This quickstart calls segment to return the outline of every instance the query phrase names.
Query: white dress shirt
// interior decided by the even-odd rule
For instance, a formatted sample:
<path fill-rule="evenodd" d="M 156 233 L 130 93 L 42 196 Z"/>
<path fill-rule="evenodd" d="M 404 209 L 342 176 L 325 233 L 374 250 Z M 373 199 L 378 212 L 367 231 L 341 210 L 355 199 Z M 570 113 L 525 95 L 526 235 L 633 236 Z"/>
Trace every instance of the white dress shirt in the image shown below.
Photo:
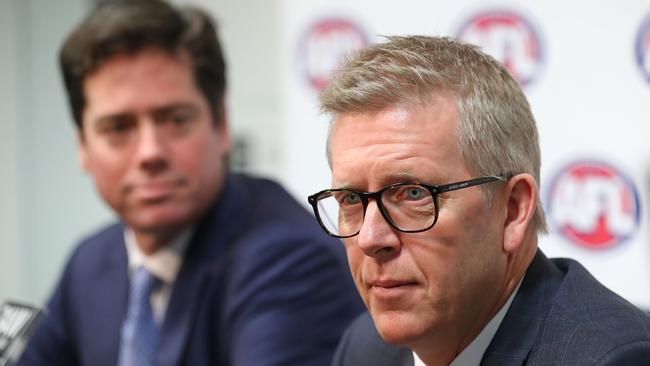
<path fill-rule="evenodd" d="M 162 323 L 169 301 L 174 282 L 183 262 L 183 256 L 193 232 L 193 227 L 182 232 L 177 238 L 167 245 L 159 249 L 151 255 L 145 255 L 140 249 L 136 242 L 136 239 L 131 229 L 126 229 L 124 234 L 128 260 L 129 277 L 140 266 L 144 266 L 147 270 L 155 276 L 162 282 L 160 288 L 153 293 L 151 297 L 151 305 L 155 320 L 158 324 Z"/>
<path fill-rule="evenodd" d="M 518 291 L 521 281 L 519 284 L 499 311 L 488 323 L 474 340 L 450 363 L 450 366 L 478 366 L 487 348 L 495 335 L 513 300 Z M 413 351 L 414 362 L 414 366 L 426 366 L 426 364 Z"/>

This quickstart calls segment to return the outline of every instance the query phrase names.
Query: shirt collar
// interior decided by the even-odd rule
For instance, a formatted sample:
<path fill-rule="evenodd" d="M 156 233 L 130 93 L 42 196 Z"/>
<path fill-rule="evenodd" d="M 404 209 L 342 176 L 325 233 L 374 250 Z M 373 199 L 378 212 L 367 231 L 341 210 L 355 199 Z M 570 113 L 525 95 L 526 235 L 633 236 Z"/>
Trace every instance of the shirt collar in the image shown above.
<path fill-rule="evenodd" d="M 483 355 L 494 337 L 510 306 L 521 284 L 521 280 L 517 287 L 510 296 L 506 302 L 499 311 L 488 323 L 474 340 L 451 362 L 449 366 L 462 366 L 479 365 Z M 414 362 L 414 366 L 427 366 L 413 351 Z"/>
<path fill-rule="evenodd" d="M 190 237 L 195 229 L 192 227 L 185 230 L 179 235 L 173 241 L 159 249 L 150 255 L 147 255 L 142 252 L 137 244 L 135 236 L 131 229 L 125 229 L 124 236 L 128 259 L 128 263 L 129 275 L 140 266 L 143 266 L 165 284 L 172 284 L 174 281 L 182 264 L 184 253 L 189 243 Z"/>

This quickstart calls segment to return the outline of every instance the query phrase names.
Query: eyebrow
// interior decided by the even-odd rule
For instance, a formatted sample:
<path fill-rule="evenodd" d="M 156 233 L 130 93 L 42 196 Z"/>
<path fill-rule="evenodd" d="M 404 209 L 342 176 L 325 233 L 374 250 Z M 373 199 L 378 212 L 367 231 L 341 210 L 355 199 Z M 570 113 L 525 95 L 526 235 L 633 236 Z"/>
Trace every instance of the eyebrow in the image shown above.
<path fill-rule="evenodd" d="M 155 115 L 162 115 L 171 113 L 177 111 L 182 111 L 194 113 L 198 113 L 199 107 L 191 103 L 175 103 L 158 108 L 154 108 L 152 112 Z"/>
<path fill-rule="evenodd" d="M 403 171 L 399 172 L 392 173 L 382 178 L 382 181 L 387 184 L 391 184 L 401 182 L 415 182 L 420 180 L 416 178 L 416 175 L 411 171 Z"/>
<path fill-rule="evenodd" d="M 420 179 L 412 170 L 406 170 L 404 171 L 400 171 L 389 174 L 380 178 L 379 181 L 381 183 L 382 187 L 397 183 L 407 182 L 412 183 L 439 184 L 443 184 L 440 177 L 434 174 L 428 175 L 428 178 L 424 179 Z M 332 187 L 335 189 L 347 189 L 360 190 L 356 187 L 359 185 L 347 181 L 345 182 L 341 182 Z"/>
<path fill-rule="evenodd" d="M 192 103 L 182 102 L 178 102 L 151 109 L 146 112 L 154 116 L 164 116 L 176 111 L 184 111 L 192 113 L 198 113 L 199 107 Z M 138 114 L 131 111 L 127 111 L 125 112 L 119 112 L 107 114 L 99 117 L 94 120 L 94 125 L 99 125 L 116 121 L 134 118 Z"/>
<path fill-rule="evenodd" d="M 133 119 L 134 115 L 131 113 L 116 113 L 112 114 L 101 116 L 97 118 L 93 121 L 91 121 L 94 126 L 100 127 L 103 125 L 113 123 L 119 121 L 124 121 Z"/>

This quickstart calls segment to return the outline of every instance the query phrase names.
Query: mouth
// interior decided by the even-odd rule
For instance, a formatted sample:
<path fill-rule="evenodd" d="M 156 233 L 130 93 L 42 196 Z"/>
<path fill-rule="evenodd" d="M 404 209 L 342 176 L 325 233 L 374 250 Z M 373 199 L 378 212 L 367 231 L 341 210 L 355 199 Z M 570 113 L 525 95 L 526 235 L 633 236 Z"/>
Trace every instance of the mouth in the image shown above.
<path fill-rule="evenodd" d="M 374 297 L 380 300 L 386 300 L 386 301 L 399 299 L 407 295 L 418 287 L 418 283 L 414 281 L 402 280 L 395 280 L 387 279 L 385 280 L 378 280 L 370 283 L 370 291 Z"/>
<path fill-rule="evenodd" d="M 134 185 L 132 189 L 133 194 L 137 200 L 149 203 L 162 201 L 173 195 L 178 187 L 181 185 L 179 180 L 168 180 L 164 181 L 153 181 Z"/>

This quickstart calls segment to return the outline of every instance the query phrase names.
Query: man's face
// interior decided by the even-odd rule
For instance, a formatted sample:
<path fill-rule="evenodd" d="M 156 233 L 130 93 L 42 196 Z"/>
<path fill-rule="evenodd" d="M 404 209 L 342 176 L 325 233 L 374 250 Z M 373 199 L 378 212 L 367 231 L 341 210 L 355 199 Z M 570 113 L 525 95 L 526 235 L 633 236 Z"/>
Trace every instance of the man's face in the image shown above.
<path fill-rule="evenodd" d="M 189 58 L 183 53 L 174 55 L 155 49 L 147 49 L 132 55 L 121 55 L 113 57 L 85 79 L 84 86 L 86 106 L 83 112 L 83 128 L 80 132 L 79 145 L 79 159 L 82 166 L 94 179 L 97 189 L 104 199 L 130 227 L 136 230 L 151 232 L 177 230 L 194 221 L 212 203 L 222 186 L 224 175 L 224 157 L 230 147 L 224 120 L 221 127 L 214 127 L 212 114 L 205 97 L 200 92 L 193 78 Z"/>
<path fill-rule="evenodd" d="M 506 255 L 501 246 L 505 216 L 497 196 L 490 207 L 477 186 L 439 195 L 439 219 L 432 229 L 418 233 L 402 233 L 393 228 L 385 221 L 373 200 L 369 202 L 361 230 L 358 235 L 344 240 L 352 276 L 381 336 L 388 342 L 414 347 L 428 341 L 449 342 L 448 347 L 461 347 L 450 352 L 460 351 L 479 331 L 495 310 L 498 289 L 505 286 Z M 364 191 L 376 191 L 390 184 L 401 182 L 418 182 L 436 185 L 476 178 L 469 173 L 458 146 L 458 113 L 452 99 L 439 98 L 435 102 L 401 108 L 389 108 L 377 113 L 342 114 L 335 120 L 331 138 L 332 184 L 334 188 L 351 188 Z"/>

